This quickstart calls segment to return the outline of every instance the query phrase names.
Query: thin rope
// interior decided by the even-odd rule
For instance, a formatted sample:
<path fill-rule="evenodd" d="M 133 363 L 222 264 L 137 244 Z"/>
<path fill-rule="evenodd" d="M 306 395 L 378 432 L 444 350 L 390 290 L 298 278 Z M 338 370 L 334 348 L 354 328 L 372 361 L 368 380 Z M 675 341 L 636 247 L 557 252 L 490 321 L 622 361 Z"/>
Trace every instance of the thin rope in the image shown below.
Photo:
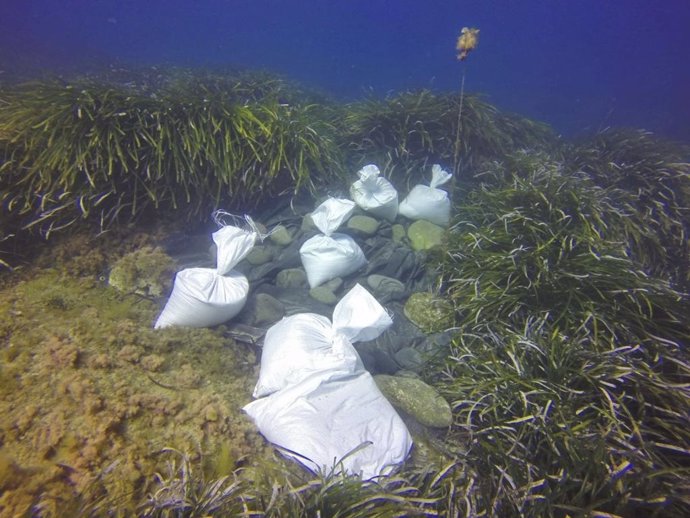
<path fill-rule="evenodd" d="M 465 70 L 463 69 L 461 84 L 460 99 L 456 129 L 456 134 L 454 156 L 454 177 L 458 174 L 459 170 L 460 141 L 460 137 L 462 121 L 461 122 L 464 98 Z"/>

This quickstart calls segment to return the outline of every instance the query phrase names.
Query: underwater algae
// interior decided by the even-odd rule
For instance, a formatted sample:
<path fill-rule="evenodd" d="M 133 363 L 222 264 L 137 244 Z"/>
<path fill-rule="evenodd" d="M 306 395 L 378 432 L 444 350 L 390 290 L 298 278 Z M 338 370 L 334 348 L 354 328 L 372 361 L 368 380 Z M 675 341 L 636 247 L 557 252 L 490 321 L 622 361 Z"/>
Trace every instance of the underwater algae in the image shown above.
<path fill-rule="evenodd" d="M 173 448 L 203 456 L 210 474 L 228 475 L 247 454 L 257 455 L 265 446 L 239 409 L 249 401 L 254 381 L 254 352 L 222 336 L 221 330 L 193 329 L 151 330 L 151 323 L 158 309 L 149 301 L 120 294 L 90 278 L 74 278 L 59 270 L 38 270 L 0 290 L 1 334 L 4 339 L 0 376 L 0 515 L 21 516 L 40 509 L 40 516 L 64 516 L 65 511 L 102 498 L 123 512 L 142 501 L 153 480 L 153 473 L 163 467 L 162 448 Z"/>
<path fill-rule="evenodd" d="M 134 294 L 158 298 L 166 295 L 171 290 L 171 282 L 174 277 L 176 266 L 174 261 L 158 247 L 145 246 L 141 248 L 123 256 L 112 267 L 108 276 L 108 284 L 126 294 Z"/>

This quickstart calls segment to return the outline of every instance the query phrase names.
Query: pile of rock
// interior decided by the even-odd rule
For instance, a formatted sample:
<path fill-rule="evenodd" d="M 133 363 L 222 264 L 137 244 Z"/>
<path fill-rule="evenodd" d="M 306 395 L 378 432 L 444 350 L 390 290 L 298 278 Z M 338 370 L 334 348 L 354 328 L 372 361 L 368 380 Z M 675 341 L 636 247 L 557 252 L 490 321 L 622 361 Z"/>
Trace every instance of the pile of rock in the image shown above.
<path fill-rule="evenodd" d="M 311 288 L 300 257 L 300 249 L 305 242 L 319 233 L 310 216 L 315 206 L 313 198 L 273 200 L 270 209 L 253 214 L 255 221 L 270 231 L 268 238 L 255 246 L 235 268 L 249 280 L 249 294 L 244 309 L 226 325 L 235 338 L 246 334 L 259 345 L 262 333 L 284 317 L 300 313 L 315 313 L 329 317 L 340 298 L 357 284 L 366 287 L 391 315 L 394 324 L 376 340 L 355 345 L 367 371 L 380 376 L 380 387 L 398 409 L 428 426 L 441 427 L 450 425 L 451 415 L 449 405 L 416 376 L 428 360 L 443 349 L 451 338 L 452 309 L 446 302 L 433 294 L 437 276 L 429 267 L 428 256 L 443 250 L 445 227 L 423 219 L 412 220 L 400 215 L 392 217 L 390 209 L 381 215 L 357 207 L 337 232 L 349 235 L 357 242 L 367 260 L 364 266 L 345 277 L 338 277 Z M 199 266 L 199 254 L 185 247 L 178 251 L 171 247 L 168 251 L 179 263 L 191 258 L 193 262 L 181 266 Z M 418 409 L 432 409 L 437 420 L 431 421 L 418 413 Z M 205 262 L 215 262 L 214 250 L 212 246 Z"/>
<path fill-rule="evenodd" d="M 364 267 L 345 278 L 336 278 L 310 289 L 299 255 L 300 244 L 319 232 L 313 227 L 307 206 L 299 208 L 293 202 L 265 219 L 256 218 L 273 231 L 268 240 L 258 246 L 236 267 L 249 278 L 250 294 L 245 308 L 234 320 L 234 324 L 266 329 L 285 316 L 306 312 L 330 316 L 333 307 L 356 283 L 366 287 L 391 314 L 394 324 L 376 340 L 355 345 L 365 366 L 372 374 L 401 375 L 409 379 L 400 382 L 408 385 L 410 376 L 420 372 L 426 361 L 450 341 L 451 309 L 446 302 L 432 294 L 436 278 L 427 266 L 428 254 L 442 247 L 446 229 L 423 220 L 413 222 L 399 216 L 393 223 L 375 218 L 358 210 L 339 231 L 355 238 L 369 261 Z M 450 408 L 442 413 L 444 426 L 450 424 Z M 417 407 L 437 408 L 437 399 Z M 429 392 L 415 390 L 412 399 L 420 398 Z"/>

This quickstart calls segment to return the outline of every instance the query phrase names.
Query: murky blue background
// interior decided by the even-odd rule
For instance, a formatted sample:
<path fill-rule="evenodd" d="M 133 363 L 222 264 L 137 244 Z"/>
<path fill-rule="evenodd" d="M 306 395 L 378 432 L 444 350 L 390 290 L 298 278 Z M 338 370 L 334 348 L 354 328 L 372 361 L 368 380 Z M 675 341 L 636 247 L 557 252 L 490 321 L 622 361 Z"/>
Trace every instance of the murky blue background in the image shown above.
<path fill-rule="evenodd" d="M 415 0 L 0 0 L 0 78 L 48 70 L 82 70 L 87 67 L 171 64 L 188 66 L 207 65 L 235 65 L 276 71 L 344 99 L 357 99 L 370 89 L 377 95 L 423 87 L 441 90 L 459 90 L 462 74 L 466 74 L 466 91 L 485 93 L 487 100 L 501 107 L 551 124 L 567 136 L 614 126 L 642 127 L 672 138 L 690 141 L 690 0 Z M 462 64 L 455 60 L 455 40 L 464 25 L 481 29 L 480 47 Z"/>

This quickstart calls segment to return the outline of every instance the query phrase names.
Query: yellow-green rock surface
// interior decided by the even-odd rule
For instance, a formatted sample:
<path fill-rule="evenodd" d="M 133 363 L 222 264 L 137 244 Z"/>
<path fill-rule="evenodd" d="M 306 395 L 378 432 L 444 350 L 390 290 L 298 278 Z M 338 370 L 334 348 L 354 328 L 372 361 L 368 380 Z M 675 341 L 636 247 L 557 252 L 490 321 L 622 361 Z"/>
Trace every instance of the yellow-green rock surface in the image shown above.
<path fill-rule="evenodd" d="M 395 407 L 409 415 L 425 426 L 440 428 L 450 426 L 452 422 L 452 414 L 450 404 L 430 386 L 420 379 L 406 376 L 376 375 L 374 378 L 379 388 L 391 403 Z"/>

